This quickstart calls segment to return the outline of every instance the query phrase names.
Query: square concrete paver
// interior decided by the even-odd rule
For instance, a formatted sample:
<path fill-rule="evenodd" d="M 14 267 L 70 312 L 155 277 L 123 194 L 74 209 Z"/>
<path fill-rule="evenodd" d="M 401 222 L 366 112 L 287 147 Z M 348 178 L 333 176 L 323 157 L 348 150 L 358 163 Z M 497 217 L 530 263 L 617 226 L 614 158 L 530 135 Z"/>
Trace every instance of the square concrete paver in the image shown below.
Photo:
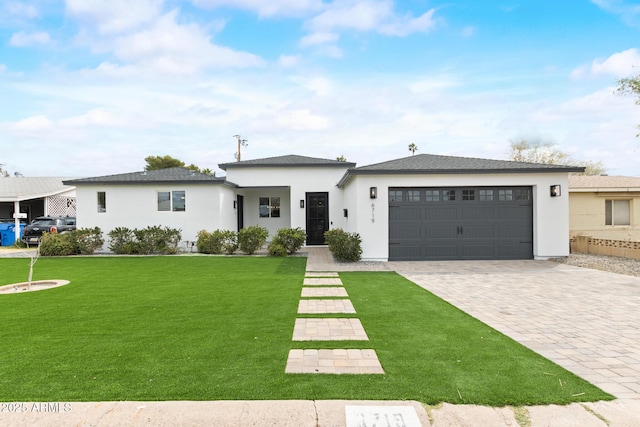
<path fill-rule="evenodd" d="M 334 341 L 357 340 L 368 340 L 368 337 L 359 319 L 355 318 L 297 318 L 295 323 L 292 341 Z"/>
<path fill-rule="evenodd" d="M 339 374 L 385 374 L 374 349 L 292 349 L 289 353 L 285 370 L 285 373 Z"/>
<path fill-rule="evenodd" d="M 348 297 L 348 293 L 344 288 L 340 287 L 319 287 L 315 288 L 303 288 L 301 293 L 301 297 Z"/>
<path fill-rule="evenodd" d="M 350 300 L 346 299 L 314 299 L 312 300 L 302 300 L 299 302 L 298 313 L 305 314 L 343 313 L 357 313 Z"/>
<path fill-rule="evenodd" d="M 306 286 L 324 286 L 329 285 L 342 286 L 343 284 L 340 278 L 305 278 L 303 284 Z"/>

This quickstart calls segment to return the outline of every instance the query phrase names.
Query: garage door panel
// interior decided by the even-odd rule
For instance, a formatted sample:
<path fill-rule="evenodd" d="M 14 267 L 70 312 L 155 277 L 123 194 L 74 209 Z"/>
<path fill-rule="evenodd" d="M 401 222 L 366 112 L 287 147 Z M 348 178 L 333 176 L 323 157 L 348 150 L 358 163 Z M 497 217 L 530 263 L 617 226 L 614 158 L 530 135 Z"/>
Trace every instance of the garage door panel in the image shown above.
<path fill-rule="evenodd" d="M 470 207 L 466 207 L 462 206 L 462 219 L 466 220 L 470 220 L 479 219 L 486 220 L 493 219 L 496 215 L 495 208 L 491 206 Z"/>
<path fill-rule="evenodd" d="M 507 220 L 515 218 L 532 219 L 531 205 L 526 206 L 500 206 L 497 215 L 497 219 L 507 219 Z"/>
<path fill-rule="evenodd" d="M 389 255 L 390 259 L 403 259 L 408 260 L 413 259 L 418 260 L 423 259 L 422 254 L 421 245 L 417 244 L 418 245 L 402 245 L 404 246 L 396 245 L 390 245 L 390 251 Z"/>
<path fill-rule="evenodd" d="M 420 235 L 424 236 L 427 239 L 453 239 L 457 237 L 457 227 L 451 226 L 432 227 L 428 227 L 423 225 L 421 228 Z M 414 236 L 416 234 L 416 230 L 414 228 L 413 232 Z"/>
<path fill-rule="evenodd" d="M 439 207 L 428 205 L 424 208 L 424 219 L 427 220 L 434 220 L 432 221 L 445 220 L 458 219 L 459 212 L 457 207 L 453 206 Z"/>
<path fill-rule="evenodd" d="M 421 214 L 421 210 L 418 206 L 408 207 L 400 206 L 396 207 L 390 207 L 389 214 L 390 220 L 405 221 L 418 221 L 422 218 Z"/>
<path fill-rule="evenodd" d="M 523 243 L 521 244 L 502 245 L 496 248 L 497 252 L 497 259 L 526 259 L 531 258 L 531 243 Z"/>
<path fill-rule="evenodd" d="M 482 245 L 480 244 L 476 245 L 470 244 L 466 244 L 462 246 L 462 259 L 486 259 L 487 255 L 494 256 L 494 246 L 491 244 L 486 244 Z"/>
<path fill-rule="evenodd" d="M 408 225 L 403 225 L 398 227 L 391 231 L 389 236 L 391 240 L 396 240 L 400 239 L 402 240 L 419 239 L 422 235 L 416 233 L 416 224 L 410 224 Z"/>
<path fill-rule="evenodd" d="M 420 258 L 425 260 L 425 256 L 428 259 L 456 259 L 458 256 L 458 246 L 449 244 L 450 245 L 433 245 L 425 247 L 424 256 Z"/>
<path fill-rule="evenodd" d="M 393 188 L 395 198 L 389 208 L 389 259 L 394 260 L 422 259 L 427 260 L 468 259 L 533 259 L 533 207 L 531 187 L 448 187 L 446 188 Z M 398 194 L 403 194 L 399 202 Z"/>

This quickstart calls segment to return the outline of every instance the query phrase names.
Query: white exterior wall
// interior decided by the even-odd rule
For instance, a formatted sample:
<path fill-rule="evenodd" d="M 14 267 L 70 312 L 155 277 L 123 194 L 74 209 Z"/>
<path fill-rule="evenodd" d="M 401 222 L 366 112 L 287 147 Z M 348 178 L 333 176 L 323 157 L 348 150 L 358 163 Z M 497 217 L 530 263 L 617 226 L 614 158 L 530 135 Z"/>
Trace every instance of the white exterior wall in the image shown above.
<path fill-rule="evenodd" d="M 255 225 L 259 224 L 268 228 L 271 234 L 283 227 L 299 228 L 306 229 L 306 201 L 305 208 L 300 208 L 300 200 L 306 200 L 307 192 L 329 192 L 329 215 L 330 227 L 344 227 L 343 214 L 343 191 L 336 186 L 348 168 L 330 167 L 248 167 L 246 168 L 228 168 L 226 179 L 243 188 L 238 189 L 238 193 L 246 196 L 244 200 L 244 226 Z M 259 197 L 276 196 L 281 193 L 281 219 L 276 221 L 265 221 L 272 218 L 258 218 L 258 205 Z M 285 189 L 273 187 L 287 187 Z"/>
<path fill-rule="evenodd" d="M 76 190 L 77 208 L 77 228 L 100 227 L 105 237 L 105 250 L 108 246 L 108 232 L 118 227 L 136 228 L 140 229 L 156 225 L 182 229 L 182 241 L 195 241 L 198 230 L 236 229 L 236 218 L 233 203 L 235 199 L 235 191 L 226 185 L 194 184 L 175 183 L 177 184 L 160 184 L 94 185 L 79 185 Z M 185 212 L 164 211 L 157 211 L 157 195 L 158 191 L 185 191 Z M 106 192 L 106 212 L 97 212 L 97 194 L 100 190 Z"/>
<path fill-rule="evenodd" d="M 291 210 L 289 192 L 289 188 L 279 188 L 268 187 L 257 189 L 238 189 L 238 194 L 244 196 L 244 226 L 258 225 L 267 228 L 270 236 L 268 240 L 270 241 L 272 236 L 281 228 L 287 228 L 291 222 Z M 280 197 L 280 218 L 266 217 L 261 218 L 259 214 L 259 201 L 260 197 Z"/>
<path fill-rule="evenodd" d="M 363 260 L 388 261 L 389 218 L 388 213 L 388 187 L 416 187 L 509 186 L 531 186 L 533 191 L 533 253 L 535 259 L 568 256 L 569 250 L 568 173 L 531 173 L 529 174 L 481 174 L 403 175 L 354 175 L 344 188 L 345 207 L 349 208 L 349 217 L 344 227 L 346 231 L 359 233 L 362 239 Z M 561 197 L 550 197 L 550 185 L 561 185 Z M 377 187 L 378 198 L 374 200 L 369 198 L 369 187 Z"/>

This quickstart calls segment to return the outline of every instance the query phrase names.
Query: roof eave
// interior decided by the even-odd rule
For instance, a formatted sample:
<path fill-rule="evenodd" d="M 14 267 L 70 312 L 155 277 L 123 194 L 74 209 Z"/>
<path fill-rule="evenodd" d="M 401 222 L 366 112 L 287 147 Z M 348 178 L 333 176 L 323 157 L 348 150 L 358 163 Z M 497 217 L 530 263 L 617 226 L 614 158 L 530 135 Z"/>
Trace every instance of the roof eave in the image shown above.
<path fill-rule="evenodd" d="M 285 164 L 287 163 L 279 164 L 260 164 L 256 163 L 248 164 L 233 163 L 219 164 L 218 166 L 221 170 L 225 171 L 229 168 L 288 168 L 293 167 L 316 168 L 336 167 L 337 168 L 354 168 L 356 165 L 356 163 L 346 162 L 342 162 L 338 163 L 324 163 L 326 164 L 318 163 L 295 163 Z"/>

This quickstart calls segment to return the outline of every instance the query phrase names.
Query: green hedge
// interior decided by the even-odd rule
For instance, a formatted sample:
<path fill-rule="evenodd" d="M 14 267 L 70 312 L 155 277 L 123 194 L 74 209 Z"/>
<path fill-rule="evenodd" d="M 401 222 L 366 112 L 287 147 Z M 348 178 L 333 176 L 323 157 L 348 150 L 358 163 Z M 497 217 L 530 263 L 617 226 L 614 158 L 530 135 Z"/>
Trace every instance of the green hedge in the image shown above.
<path fill-rule="evenodd" d="M 102 230 L 98 227 L 93 228 L 83 228 L 63 233 L 43 233 L 39 247 L 40 255 L 45 256 L 62 256 L 82 254 L 92 254 L 103 246 L 104 242 L 102 236 Z"/>
<path fill-rule="evenodd" d="M 355 262 L 360 260 L 362 252 L 361 243 L 362 243 L 361 238 L 358 233 L 349 233 L 340 228 L 338 228 L 329 230 L 324 233 L 325 243 L 328 244 L 330 250 L 336 260 L 342 262 Z"/>
<path fill-rule="evenodd" d="M 181 230 L 168 227 L 150 226 L 143 229 L 130 229 L 126 227 L 118 227 L 112 230 L 108 233 L 110 240 L 109 249 L 116 254 L 173 254 L 177 253 L 179 243 L 181 239 Z"/>

